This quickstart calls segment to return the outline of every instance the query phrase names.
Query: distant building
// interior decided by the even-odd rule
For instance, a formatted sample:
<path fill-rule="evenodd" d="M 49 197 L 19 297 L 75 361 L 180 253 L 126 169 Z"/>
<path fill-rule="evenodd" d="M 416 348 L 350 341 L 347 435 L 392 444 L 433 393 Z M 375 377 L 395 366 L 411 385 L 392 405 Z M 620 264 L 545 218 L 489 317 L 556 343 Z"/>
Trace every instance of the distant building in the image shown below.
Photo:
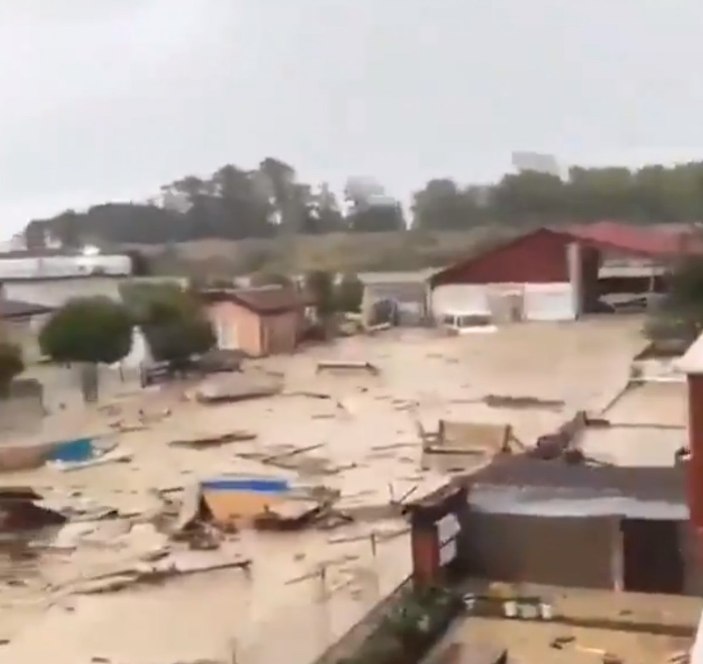
<path fill-rule="evenodd" d="M 74 253 L 46 250 L 38 252 L 9 252 L 0 254 L 0 295 L 7 299 L 31 302 L 50 307 L 60 307 L 70 298 L 103 295 L 119 300 L 119 284 L 122 279 L 132 277 L 132 260 L 130 256 L 121 254 Z"/>
<path fill-rule="evenodd" d="M 80 253 L 71 253 L 64 251 L 47 250 L 38 252 L 16 251 L 0 253 L 0 282 L 8 280 L 70 278 L 92 276 L 124 276 L 132 274 L 133 269 L 131 257 L 125 254 L 104 254 L 92 252 Z"/>

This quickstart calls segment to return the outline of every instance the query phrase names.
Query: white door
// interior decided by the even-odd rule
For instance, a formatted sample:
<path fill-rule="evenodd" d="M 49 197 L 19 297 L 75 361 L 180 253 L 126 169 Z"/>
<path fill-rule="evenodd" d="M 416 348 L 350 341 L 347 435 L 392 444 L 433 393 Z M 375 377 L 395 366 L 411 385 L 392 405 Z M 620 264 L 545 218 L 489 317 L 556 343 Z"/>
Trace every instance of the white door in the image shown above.
<path fill-rule="evenodd" d="M 221 318 L 217 320 L 216 331 L 218 346 L 220 349 L 233 350 L 238 348 L 238 339 L 236 323 L 226 318 Z"/>
<path fill-rule="evenodd" d="M 553 284 L 526 284 L 524 292 L 524 319 L 534 321 L 567 321 L 576 319 L 575 303 L 571 283 L 555 283 Z"/>

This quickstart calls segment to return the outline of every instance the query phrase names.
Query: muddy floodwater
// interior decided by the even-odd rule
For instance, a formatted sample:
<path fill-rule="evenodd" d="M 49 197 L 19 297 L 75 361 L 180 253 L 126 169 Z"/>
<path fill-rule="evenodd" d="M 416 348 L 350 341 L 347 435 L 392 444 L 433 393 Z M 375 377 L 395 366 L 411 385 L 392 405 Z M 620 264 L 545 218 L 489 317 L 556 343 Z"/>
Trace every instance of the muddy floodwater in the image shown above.
<path fill-rule="evenodd" d="M 104 396 L 99 408 L 68 407 L 46 419 L 44 433 L 80 435 L 108 430 L 118 417 L 126 430 L 119 434 L 119 449 L 129 451 L 129 460 L 65 472 L 49 466 L 0 476 L 3 485 L 30 486 L 51 505 L 81 507 L 87 515 L 107 506 L 119 515 L 97 523 L 64 549 L 48 546 L 43 536 L 28 545 L 0 549 L 0 642 L 0 660 L 20 664 L 89 664 L 94 657 L 106 658 L 113 664 L 169 664 L 209 657 L 229 662 L 234 649 L 238 664 L 308 664 L 410 573 L 410 544 L 405 521 L 390 504 L 406 496 L 419 500 L 454 476 L 491 461 L 479 455 L 424 457 L 417 424 L 432 432 L 441 419 L 510 425 L 520 442 L 530 445 L 541 434 L 554 430 L 577 410 L 602 408 L 627 378 L 630 360 L 642 345 L 639 319 L 604 319 L 568 324 L 530 324 L 509 326 L 492 334 L 448 338 L 432 330 L 391 331 L 371 337 L 354 337 L 287 356 L 249 362 L 247 370 L 279 375 L 285 387 L 280 395 L 219 405 L 200 405 L 176 387 L 143 391 L 130 383 Z M 88 594 L 76 591 L 85 580 L 115 572 L 153 553 L 154 545 L 174 547 L 154 526 L 165 496 L 178 503 L 185 488 L 201 480 L 233 473 L 282 478 L 304 491 L 320 485 L 340 494 L 336 506 L 355 519 L 328 531 L 314 526 L 292 532 L 258 532 L 247 528 L 227 535 L 213 556 L 251 559 L 249 571 L 237 568 L 171 576 L 157 583 L 136 583 L 115 591 Z M 373 362 L 381 371 L 317 372 L 317 361 L 331 358 Z M 202 450 L 170 442 L 224 435 L 234 430 L 256 434 Z M 521 399 L 485 403 L 486 395 L 515 395 Z"/>

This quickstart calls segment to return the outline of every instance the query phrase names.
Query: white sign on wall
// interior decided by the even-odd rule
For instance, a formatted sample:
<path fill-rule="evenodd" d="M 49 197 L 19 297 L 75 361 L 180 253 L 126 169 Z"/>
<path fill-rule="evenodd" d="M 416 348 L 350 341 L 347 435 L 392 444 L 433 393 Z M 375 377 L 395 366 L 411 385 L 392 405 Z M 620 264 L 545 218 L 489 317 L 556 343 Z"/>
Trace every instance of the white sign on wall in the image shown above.
<path fill-rule="evenodd" d="M 461 532 L 461 527 L 458 519 L 455 514 L 451 513 L 446 515 L 436 522 L 437 532 L 439 547 L 439 564 L 443 566 L 453 561 L 457 556 L 457 549 L 456 536 Z"/>
<path fill-rule="evenodd" d="M 440 546 L 447 543 L 449 541 L 454 539 L 461 529 L 459 521 L 455 514 L 451 513 L 441 518 L 436 524 L 439 542 Z"/>
<path fill-rule="evenodd" d="M 439 548 L 439 561 L 441 567 L 453 561 L 457 556 L 457 548 L 456 539 L 451 539 Z"/>

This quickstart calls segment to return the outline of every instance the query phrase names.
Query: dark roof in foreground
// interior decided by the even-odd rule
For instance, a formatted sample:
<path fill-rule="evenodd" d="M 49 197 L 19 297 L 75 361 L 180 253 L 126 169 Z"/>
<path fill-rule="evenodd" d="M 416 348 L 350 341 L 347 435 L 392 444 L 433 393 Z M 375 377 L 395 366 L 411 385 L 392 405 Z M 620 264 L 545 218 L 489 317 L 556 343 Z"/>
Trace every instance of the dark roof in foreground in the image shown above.
<path fill-rule="evenodd" d="M 262 315 L 281 313 L 302 308 L 310 304 L 310 298 L 293 287 L 277 286 L 264 286 L 251 288 L 235 289 L 209 290 L 204 292 L 203 296 L 210 301 L 231 301 Z"/>
<path fill-rule="evenodd" d="M 541 460 L 518 454 L 497 457 L 488 465 L 467 477 L 469 483 L 494 486 L 583 490 L 597 495 L 618 495 L 644 500 L 659 500 L 671 502 L 685 502 L 685 470 L 682 466 L 660 467 L 601 466 L 582 464 L 569 464 L 562 460 Z"/>
<path fill-rule="evenodd" d="M 52 312 L 52 308 L 44 305 L 18 300 L 0 299 L 0 318 L 7 319 L 24 317 Z"/>

